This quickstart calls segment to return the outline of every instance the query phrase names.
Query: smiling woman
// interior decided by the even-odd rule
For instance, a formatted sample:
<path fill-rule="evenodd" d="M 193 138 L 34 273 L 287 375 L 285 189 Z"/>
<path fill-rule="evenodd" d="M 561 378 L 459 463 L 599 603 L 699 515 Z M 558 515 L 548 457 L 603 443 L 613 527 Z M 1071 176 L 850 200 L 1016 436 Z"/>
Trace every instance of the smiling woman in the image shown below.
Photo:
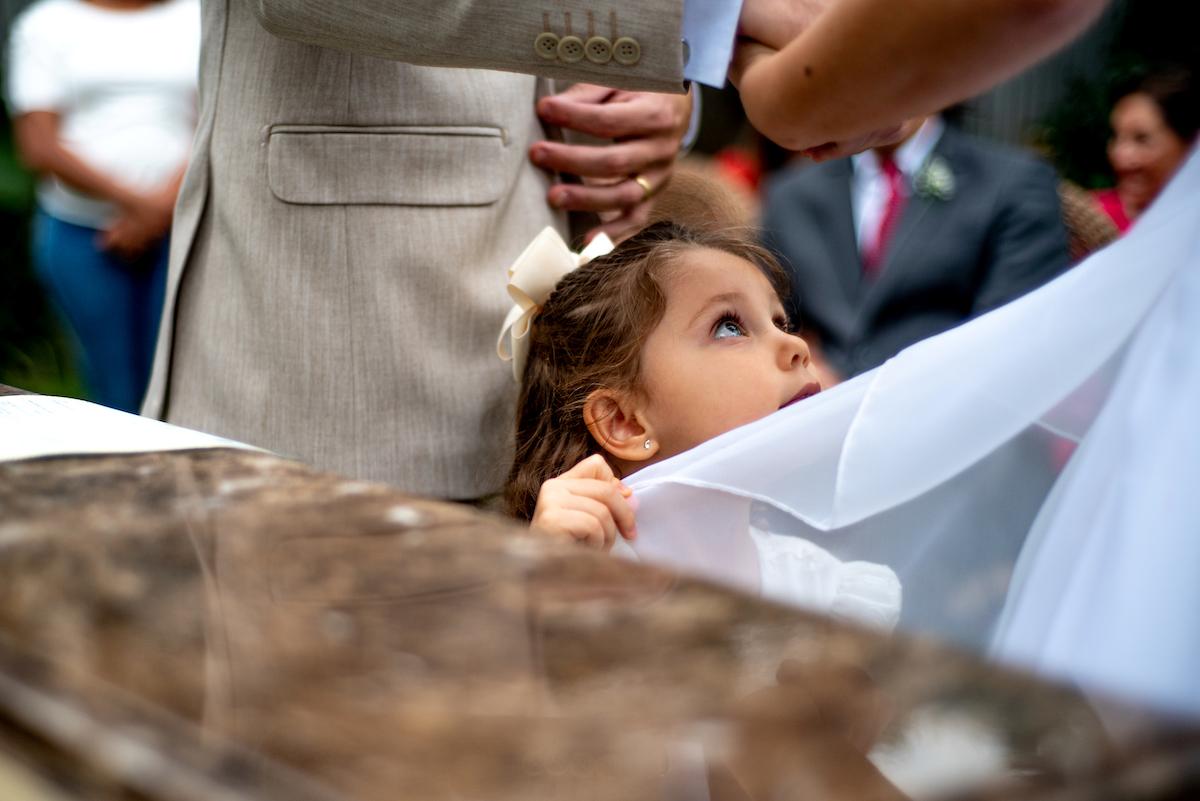
<path fill-rule="evenodd" d="M 1095 200 L 1122 233 L 1150 204 L 1182 164 L 1200 128 L 1200 113 L 1191 75 L 1180 68 L 1149 75 L 1120 97 L 1113 107 L 1110 119 L 1112 134 L 1108 147 L 1108 157 L 1117 179 L 1115 188 L 1095 193 Z"/>

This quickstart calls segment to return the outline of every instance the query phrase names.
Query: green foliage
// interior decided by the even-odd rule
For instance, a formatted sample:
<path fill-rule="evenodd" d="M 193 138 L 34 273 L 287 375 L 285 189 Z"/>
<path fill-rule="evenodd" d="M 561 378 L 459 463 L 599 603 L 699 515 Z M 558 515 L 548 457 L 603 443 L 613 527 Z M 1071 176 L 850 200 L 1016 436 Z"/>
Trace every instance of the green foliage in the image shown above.
<path fill-rule="evenodd" d="M 0 382 L 37 392 L 82 397 L 83 389 L 73 364 L 71 343 L 46 302 L 42 290 L 31 270 L 29 258 L 29 233 L 33 180 L 21 166 L 16 156 L 6 112 L 0 103 Z"/>
<path fill-rule="evenodd" d="M 1038 143 L 1049 153 L 1061 175 L 1086 189 L 1096 189 L 1113 185 L 1113 177 L 1107 157 L 1107 144 L 1110 133 L 1109 114 L 1114 99 L 1115 87 L 1124 83 L 1128 78 L 1125 68 L 1110 69 L 1098 82 L 1075 77 L 1072 81 L 1063 99 L 1039 126 Z"/>
<path fill-rule="evenodd" d="M 19 163 L 15 154 L 6 118 L 0 113 L 0 209 L 11 210 L 21 210 L 29 208 L 32 196 L 32 179 Z"/>

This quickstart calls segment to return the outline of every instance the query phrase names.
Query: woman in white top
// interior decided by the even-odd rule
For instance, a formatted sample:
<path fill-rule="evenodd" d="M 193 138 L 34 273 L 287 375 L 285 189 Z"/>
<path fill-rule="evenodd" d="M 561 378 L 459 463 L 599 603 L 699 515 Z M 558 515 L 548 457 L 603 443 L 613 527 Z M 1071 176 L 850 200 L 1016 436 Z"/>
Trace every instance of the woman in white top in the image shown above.
<path fill-rule="evenodd" d="M 194 130 L 200 23 L 198 0 L 39 0 L 19 17 L 11 32 L 8 96 L 18 148 L 24 161 L 40 175 L 34 233 L 34 265 L 49 294 L 63 312 L 81 347 L 82 371 L 90 395 L 100 403 L 136 412 L 147 380 L 161 310 L 167 259 L 167 240 L 174 203 Z"/>

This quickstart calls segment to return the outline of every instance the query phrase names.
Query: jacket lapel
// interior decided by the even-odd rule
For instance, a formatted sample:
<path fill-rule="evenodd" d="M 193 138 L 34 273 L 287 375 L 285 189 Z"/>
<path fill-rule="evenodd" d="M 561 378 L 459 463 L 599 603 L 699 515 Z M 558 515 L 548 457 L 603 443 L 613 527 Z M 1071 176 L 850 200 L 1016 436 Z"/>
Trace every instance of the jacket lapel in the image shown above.
<path fill-rule="evenodd" d="M 914 188 L 905 205 L 878 278 L 873 282 L 864 282 L 865 292 L 860 308 L 860 318 L 870 318 L 894 291 L 904 284 L 914 270 L 918 271 L 926 267 L 921 250 L 927 234 L 931 235 L 940 228 L 943 217 L 950 209 L 947 201 L 918 194 Z M 948 125 L 931 153 L 931 158 L 941 157 L 954 169 L 952 130 Z M 962 187 L 958 186 L 955 191 L 961 191 Z"/>
<path fill-rule="evenodd" d="M 864 290 L 861 263 L 854 224 L 851 188 L 853 177 L 853 168 L 850 159 L 842 159 L 832 165 L 828 172 L 825 191 L 832 213 L 830 217 L 831 230 L 827 233 L 832 245 L 830 252 L 835 255 L 831 266 L 835 274 L 834 278 L 841 289 L 851 310 L 857 306 Z"/>

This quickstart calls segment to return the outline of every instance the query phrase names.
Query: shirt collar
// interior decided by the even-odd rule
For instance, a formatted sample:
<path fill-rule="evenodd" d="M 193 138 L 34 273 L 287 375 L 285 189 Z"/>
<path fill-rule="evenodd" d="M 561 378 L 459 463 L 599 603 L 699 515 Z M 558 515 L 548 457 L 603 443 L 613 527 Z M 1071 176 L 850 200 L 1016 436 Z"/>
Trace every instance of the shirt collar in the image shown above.
<path fill-rule="evenodd" d="M 912 181 L 918 172 L 928 159 L 943 134 L 945 125 L 940 116 L 934 115 L 926 120 L 917 131 L 895 151 L 894 161 L 907 180 Z M 873 176 L 880 171 L 880 159 L 874 150 L 868 150 L 851 157 L 855 175 Z"/>

